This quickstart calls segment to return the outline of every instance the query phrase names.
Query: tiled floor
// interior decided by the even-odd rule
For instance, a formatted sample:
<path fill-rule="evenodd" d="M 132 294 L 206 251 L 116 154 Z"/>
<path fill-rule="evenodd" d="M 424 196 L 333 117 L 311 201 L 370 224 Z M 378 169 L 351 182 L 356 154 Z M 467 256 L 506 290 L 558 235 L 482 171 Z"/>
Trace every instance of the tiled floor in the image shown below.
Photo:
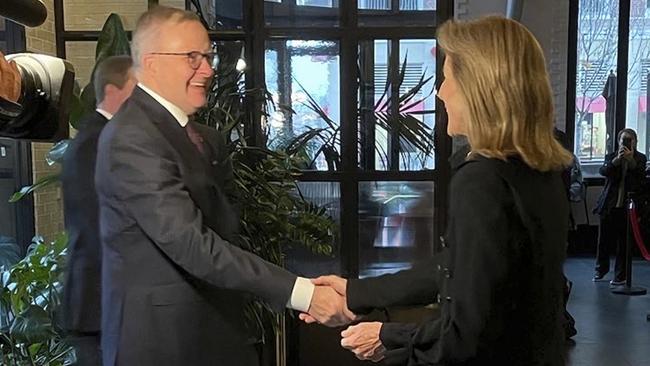
<path fill-rule="evenodd" d="M 594 258 L 569 258 L 565 265 L 565 274 L 573 283 L 573 289 L 569 301 L 569 310 L 576 320 L 578 334 L 574 337 L 575 343 L 569 351 L 569 366 L 650 366 L 650 323 L 645 318 L 650 311 L 650 295 L 638 296 L 615 295 L 610 292 L 608 281 L 592 283 Z M 634 261 L 633 284 L 650 289 L 650 262 Z M 610 281 L 612 272 L 605 278 Z"/>

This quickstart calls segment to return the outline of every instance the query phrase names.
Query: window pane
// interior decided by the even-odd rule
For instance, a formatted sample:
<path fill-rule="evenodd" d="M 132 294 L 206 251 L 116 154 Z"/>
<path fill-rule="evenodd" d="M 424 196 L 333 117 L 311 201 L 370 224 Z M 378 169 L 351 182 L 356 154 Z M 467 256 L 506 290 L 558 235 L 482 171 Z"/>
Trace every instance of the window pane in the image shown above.
<path fill-rule="evenodd" d="M 242 0 L 197 0 L 201 7 L 201 14 L 208 25 L 210 29 L 216 30 L 221 29 L 240 29 L 243 27 L 242 18 Z M 195 11 L 196 7 L 192 6 L 192 10 Z"/>
<path fill-rule="evenodd" d="M 65 43 L 66 55 L 66 59 L 73 64 L 75 71 L 75 78 L 82 89 L 84 87 L 89 83 L 91 74 L 95 63 L 95 56 L 96 42 L 76 41 L 68 41 Z"/>
<path fill-rule="evenodd" d="M 431 258 L 433 251 L 434 202 L 433 204 L 434 182 L 360 182 L 359 187 L 359 239 L 360 277 L 376 276 L 384 273 L 393 272 L 408 268 L 419 261 Z"/>
<path fill-rule="evenodd" d="M 400 9 L 403 10 L 419 11 L 424 10 L 436 10 L 436 0 L 400 0 Z"/>
<path fill-rule="evenodd" d="M 406 26 L 435 26 L 435 14 L 431 12 L 436 11 L 436 0 L 398 0 L 358 0 L 359 18 L 359 24 L 363 26 L 384 26 L 391 25 L 403 27 Z"/>
<path fill-rule="evenodd" d="M 308 277 L 316 277 L 325 274 L 341 274 L 340 249 L 340 243 L 335 241 L 332 245 L 332 254 L 331 256 L 314 253 L 304 248 L 292 248 L 286 252 L 286 263 L 288 269 L 297 274 Z M 340 184 L 336 182 L 300 182 L 298 185 L 301 193 L 306 200 L 326 209 L 327 215 L 333 218 L 337 226 L 340 226 Z"/>
<path fill-rule="evenodd" d="M 614 104 L 615 80 L 614 73 L 617 66 L 618 18 L 618 0 L 581 0 L 578 27 L 578 58 L 576 88 L 576 102 L 575 153 L 580 159 L 582 163 L 587 165 L 591 162 L 597 164 L 603 160 L 608 144 L 608 140 L 613 134 L 614 125 L 613 108 L 609 108 L 607 98 Z"/>
<path fill-rule="evenodd" d="M 361 42 L 359 52 L 360 67 L 359 88 L 359 157 L 360 167 L 369 170 L 388 170 L 395 169 L 411 171 L 435 168 L 433 134 L 435 119 L 435 91 L 434 84 L 436 64 L 435 57 L 436 47 L 435 40 L 403 40 L 397 41 L 376 40 Z M 391 64 L 390 59 L 391 50 L 399 47 L 399 63 Z"/>
<path fill-rule="evenodd" d="M 133 30 L 138 17 L 148 9 L 148 0 L 134 0 L 130 1 L 116 0 L 103 0 L 100 7 L 95 1 L 79 0 L 64 0 L 64 22 L 65 30 L 100 30 L 108 17 L 113 12 L 119 14 L 126 30 Z"/>
<path fill-rule="evenodd" d="M 305 27 L 314 26 L 335 26 L 339 25 L 339 11 L 338 0 L 264 0 L 265 10 L 265 21 L 268 26 L 284 27 L 287 26 L 301 26 Z"/>
<path fill-rule="evenodd" d="M 268 140 L 267 145 L 274 150 L 296 145 L 304 158 L 304 168 L 311 170 L 335 170 L 340 168 L 340 131 L 339 124 L 340 118 L 339 95 L 339 42 L 311 40 L 282 40 L 266 42 L 265 65 L 266 85 L 274 100 L 277 107 L 267 122 Z M 311 131 L 315 135 L 307 141 L 298 139 Z"/>
<path fill-rule="evenodd" d="M 650 12 L 644 4 L 640 1 L 632 1 L 630 24 L 628 66 L 627 112 L 626 121 L 626 127 L 634 129 L 637 132 L 638 140 L 637 150 L 647 155 L 650 147 L 650 132 L 648 130 L 650 114 L 647 113 L 648 99 L 649 94 L 648 76 L 650 73 L 650 41 L 648 38 L 648 32 L 650 32 Z"/>

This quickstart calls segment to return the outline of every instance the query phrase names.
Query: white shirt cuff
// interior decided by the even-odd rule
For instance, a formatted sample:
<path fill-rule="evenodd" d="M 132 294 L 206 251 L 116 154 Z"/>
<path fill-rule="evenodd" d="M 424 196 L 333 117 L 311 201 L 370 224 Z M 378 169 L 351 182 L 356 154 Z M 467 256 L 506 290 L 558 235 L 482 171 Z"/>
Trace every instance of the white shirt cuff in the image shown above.
<path fill-rule="evenodd" d="M 315 286 L 311 282 L 309 279 L 301 277 L 297 277 L 296 281 L 295 281 L 291 296 L 289 301 L 287 307 L 304 313 L 308 312 L 311 302 Z"/>

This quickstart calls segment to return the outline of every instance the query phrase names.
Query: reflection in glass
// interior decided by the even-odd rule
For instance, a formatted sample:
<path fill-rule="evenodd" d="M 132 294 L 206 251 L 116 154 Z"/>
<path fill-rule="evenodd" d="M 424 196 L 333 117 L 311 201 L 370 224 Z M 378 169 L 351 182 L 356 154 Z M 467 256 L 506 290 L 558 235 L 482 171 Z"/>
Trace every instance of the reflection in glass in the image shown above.
<path fill-rule="evenodd" d="M 326 170 L 337 170 L 340 166 L 340 133 L 339 122 L 340 118 L 339 93 L 339 47 L 337 42 L 309 40 L 267 41 L 265 57 L 265 72 L 267 89 L 272 95 L 277 108 L 271 115 L 267 122 L 268 139 L 267 146 L 273 149 L 282 149 L 290 146 L 298 150 L 303 159 L 305 169 Z M 309 139 L 305 139 L 309 134 L 314 135 Z"/>
<path fill-rule="evenodd" d="M 359 49 L 360 71 L 359 79 L 360 153 L 359 158 L 360 166 L 366 170 L 420 170 L 435 168 L 433 132 L 435 120 L 435 40 L 403 40 L 397 41 L 375 40 L 362 42 Z M 399 63 L 392 64 L 390 59 L 391 51 L 399 52 Z"/>
<path fill-rule="evenodd" d="M 337 26 L 339 23 L 339 0 L 265 0 L 264 5 L 265 21 L 268 26 L 284 27 L 285 26 L 301 26 L 305 27 L 316 26 Z"/>
<path fill-rule="evenodd" d="M 648 129 L 650 117 L 648 110 L 649 87 L 648 80 L 648 76 L 650 73 L 650 40 L 648 37 L 650 33 L 650 12 L 644 4 L 646 2 L 632 1 L 631 11 L 629 39 L 628 68 L 627 109 L 626 123 L 626 127 L 634 129 L 637 133 L 638 139 L 637 150 L 647 155 L 650 151 L 650 132 Z"/>
<path fill-rule="evenodd" d="M 576 93 L 575 145 L 575 154 L 584 163 L 602 161 L 613 136 L 615 124 L 613 118 L 608 117 L 606 96 L 603 96 L 609 76 L 613 74 L 617 67 L 618 17 L 618 0 L 581 0 L 579 8 Z M 608 88 L 606 94 L 612 95 L 615 89 Z"/>
<path fill-rule="evenodd" d="M 289 249 L 286 253 L 286 262 L 287 268 L 293 272 L 303 276 L 312 277 L 316 277 L 325 274 L 341 274 L 340 251 L 340 243 L 334 241 L 332 256 L 318 255 L 311 252 L 302 247 Z M 298 186 L 303 197 L 308 201 L 326 209 L 327 214 L 340 226 L 340 184 L 336 182 L 299 182 Z"/>
<path fill-rule="evenodd" d="M 192 10 L 200 9 L 200 12 L 197 12 L 205 21 L 208 25 L 210 29 L 240 29 L 243 27 L 242 20 L 242 0 L 191 0 Z"/>
<path fill-rule="evenodd" d="M 394 272 L 411 267 L 414 263 L 431 258 L 433 251 L 434 204 L 433 200 L 434 188 L 434 182 L 360 182 L 359 187 L 359 243 L 360 277 L 374 276 L 390 272 Z"/>

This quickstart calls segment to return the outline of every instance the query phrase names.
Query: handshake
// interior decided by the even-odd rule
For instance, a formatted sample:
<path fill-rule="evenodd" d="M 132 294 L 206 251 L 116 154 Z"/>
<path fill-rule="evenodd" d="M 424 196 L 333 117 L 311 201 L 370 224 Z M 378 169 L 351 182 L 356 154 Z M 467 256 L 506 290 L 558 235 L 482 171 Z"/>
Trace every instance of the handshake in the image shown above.
<path fill-rule="evenodd" d="M 339 327 L 360 320 L 360 317 L 348 309 L 346 296 L 347 286 L 347 280 L 334 275 L 317 277 L 311 280 L 315 287 L 308 313 L 300 313 L 299 318 L 307 324 L 318 323 L 330 327 Z M 382 323 L 378 322 L 363 322 L 349 327 L 341 332 L 341 346 L 353 352 L 358 359 L 377 362 L 383 359 L 386 351 L 379 337 Z"/>

